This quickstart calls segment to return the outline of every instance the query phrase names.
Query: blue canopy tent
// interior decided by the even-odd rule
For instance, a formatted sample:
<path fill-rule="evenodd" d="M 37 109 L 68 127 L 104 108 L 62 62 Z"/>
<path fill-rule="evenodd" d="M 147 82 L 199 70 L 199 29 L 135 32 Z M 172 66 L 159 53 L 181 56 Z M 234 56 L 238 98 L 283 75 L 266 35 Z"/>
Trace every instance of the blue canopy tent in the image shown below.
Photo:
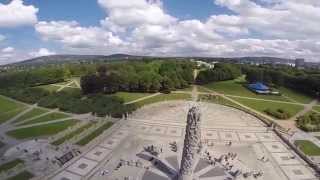
<path fill-rule="evenodd" d="M 259 94 L 269 94 L 270 92 L 270 88 L 263 84 L 264 83 L 258 82 L 257 83 L 251 84 L 248 85 L 248 88 L 252 91 Z"/>

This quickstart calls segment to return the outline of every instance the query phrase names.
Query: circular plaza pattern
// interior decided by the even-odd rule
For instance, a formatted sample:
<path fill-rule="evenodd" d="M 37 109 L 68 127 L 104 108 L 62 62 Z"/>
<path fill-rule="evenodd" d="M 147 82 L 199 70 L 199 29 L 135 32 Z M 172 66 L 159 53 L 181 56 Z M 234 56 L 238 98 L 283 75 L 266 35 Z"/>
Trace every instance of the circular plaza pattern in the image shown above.
<path fill-rule="evenodd" d="M 184 101 L 168 101 L 146 106 L 133 113 L 127 120 L 123 120 L 116 125 L 105 139 L 89 150 L 66 165 L 49 178 L 56 180 L 75 180 L 80 179 L 107 180 L 162 180 L 173 179 L 178 171 L 180 164 L 188 109 L 192 107 L 194 102 Z M 197 105 L 201 108 L 202 132 L 202 140 L 205 147 L 205 151 L 196 166 L 193 177 L 197 180 L 249 179 L 280 180 L 311 180 L 316 179 L 313 173 L 297 155 L 257 118 L 239 110 L 232 108 L 215 104 L 201 102 Z M 227 161 L 221 160 L 221 157 L 229 157 Z M 149 153 L 150 147 L 155 154 Z M 213 165 L 211 159 L 217 159 Z M 207 154 L 211 154 L 209 160 Z"/>

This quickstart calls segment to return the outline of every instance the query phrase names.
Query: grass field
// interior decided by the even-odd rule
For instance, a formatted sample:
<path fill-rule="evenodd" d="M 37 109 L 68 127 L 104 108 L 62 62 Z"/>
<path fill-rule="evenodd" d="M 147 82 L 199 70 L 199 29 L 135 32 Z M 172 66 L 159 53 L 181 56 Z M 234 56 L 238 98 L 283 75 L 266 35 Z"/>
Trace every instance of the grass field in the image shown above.
<path fill-rule="evenodd" d="M 209 91 L 206 87 L 202 86 L 197 86 L 198 92 L 211 93 L 211 91 Z"/>
<path fill-rule="evenodd" d="M 65 118 L 69 117 L 68 115 L 61 113 L 51 113 L 49 114 L 48 114 L 44 116 L 34 119 L 31 120 L 23 123 L 21 124 L 19 124 L 19 126 L 24 125 L 26 125 L 38 123 L 51 121 Z"/>
<path fill-rule="evenodd" d="M 9 178 L 6 180 L 28 180 L 33 178 L 34 176 L 34 175 L 27 171 L 24 171 L 20 173 L 15 176 Z"/>
<path fill-rule="evenodd" d="M 77 94 L 82 93 L 80 91 L 82 90 L 80 88 L 76 88 L 66 87 L 62 89 L 62 91 L 76 93 Z"/>
<path fill-rule="evenodd" d="M 0 173 L 4 171 L 6 171 L 13 168 L 19 164 L 23 164 L 24 162 L 22 160 L 18 159 L 2 164 L 1 166 L 0 164 Z"/>
<path fill-rule="evenodd" d="M 15 129 L 17 130 L 8 131 L 6 134 L 15 138 L 20 139 L 33 138 L 43 136 L 48 136 L 53 135 L 68 128 L 69 127 L 74 125 L 79 121 L 77 120 L 67 120 L 65 121 L 42 125 L 25 128 Z"/>
<path fill-rule="evenodd" d="M 283 87 L 279 88 L 280 92 L 284 95 L 295 101 L 299 102 L 300 103 L 306 104 L 310 103 L 313 99 L 312 97 L 302 94 L 293 90 L 286 88 Z"/>
<path fill-rule="evenodd" d="M 16 109 L 24 107 L 24 105 L 22 104 L 17 103 L 13 101 L 7 99 L 1 96 L 0 97 L 0 114 Z"/>
<path fill-rule="evenodd" d="M 246 83 L 244 77 L 240 77 L 240 78 L 233 80 L 217 82 L 213 82 L 204 86 L 208 88 L 222 94 L 238 96 L 255 98 L 272 100 L 285 101 L 297 102 L 306 104 L 311 102 L 313 98 L 300 93 L 290 89 L 282 87 L 278 89 L 282 94 L 284 96 L 268 95 L 259 95 L 252 92 L 245 87 Z"/>
<path fill-rule="evenodd" d="M 0 116 L 0 124 L 5 122 L 11 119 L 12 118 L 13 118 L 28 108 L 26 107 L 20 107 L 22 108 L 13 109 L 4 113 L 1 113 Z"/>
<path fill-rule="evenodd" d="M 286 98 L 281 96 L 271 95 L 258 95 L 252 92 L 245 87 L 244 86 L 244 82 L 242 82 L 238 80 L 231 80 L 227 81 L 224 81 L 211 83 L 204 86 L 206 87 L 221 94 L 238 96 L 255 98 L 262 99 L 274 100 L 283 101 L 290 101 Z"/>
<path fill-rule="evenodd" d="M 162 94 L 146 99 L 135 103 L 138 107 L 142 107 L 142 106 L 154 103 L 163 101 L 176 100 L 186 100 L 191 99 L 191 95 L 190 94 L 178 93 L 171 93 L 169 94 Z"/>
<path fill-rule="evenodd" d="M 229 101 L 230 100 L 224 98 L 220 96 L 217 96 L 210 98 L 206 95 L 202 95 L 204 94 L 200 95 L 199 96 L 199 100 L 201 100 L 203 102 L 207 102 L 223 105 L 231 107 L 240 108 L 242 107 L 240 106 L 239 105 L 234 103 L 235 102 Z"/>
<path fill-rule="evenodd" d="M 21 116 L 13 122 L 18 122 L 29 119 L 33 117 L 35 117 L 47 112 L 48 112 L 47 110 L 39 108 L 35 108 L 25 114 Z"/>
<path fill-rule="evenodd" d="M 60 87 L 52 85 L 43 85 L 41 86 L 37 86 L 37 88 L 41 88 L 46 90 L 50 92 L 56 92 Z"/>
<path fill-rule="evenodd" d="M 71 82 L 69 81 L 71 80 L 67 80 L 67 81 L 56 83 L 54 84 L 59 85 L 65 85 Z"/>
<path fill-rule="evenodd" d="M 242 104 L 256 110 L 260 112 L 265 113 L 264 111 L 267 109 L 270 109 L 275 111 L 278 109 L 282 109 L 289 113 L 291 118 L 293 116 L 300 111 L 303 110 L 303 106 L 298 105 L 290 104 L 275 102 L 270 102 L 258 100 L 254 100 L 242 98 L 237 98 L 233 97 L 232 99 L 233 99 Z"/>
<path fill-rule="evenodd" d="M 77 135 L 82 133 L 85 130 L 89 128 L 96 123 L 91 122 L 89 123 L 84 125 L 74 131 L 73 131 L 65 136 L 57 140 L 50 144 L 52 144 L 57 146 L 72 138 Z"/>
<path fill-rule="evenodd" d="M 319 112 L 320 112 L 320 106 L 314 106 L 313 109 Z"/>
<path fill-rule="evenodd" d="M 118 92 L 113 96 L 115 96 L 119 97 L 123 99 L 125 103 L 136 100 L 137 99 L 147 96 L 152 95 L 151 93 L 137 93 L 129 92 L 131 93 L 127 92 Z"/>
<path fill-rule="evenodd" d="M 106 123 L 102 126 L 97 129 L 87 136 L 82 139 L 75 144 L 82 146 L 83 146 L 87 144 L 95 138 L 102 134 L 102 133 L 113 125 L 113 123 L 111 122 L 107 122 L 109 123 Z"/>
<path fill-rule="evenodd" d="M 310 141 L 306 140 L 296 140 L 295 143 L 299 148 L 302 151 L 307 155 L 310 156 L 320 156 L 320 147 L 317 146 L 317 145 Z"/>
<path fill-rule="evenodd" d="M 189 86 L 189 87 L 182 89 L 177 89 L 177 91 L 182 91 L 191 92 L 193 90 L 193 86 Z"/>

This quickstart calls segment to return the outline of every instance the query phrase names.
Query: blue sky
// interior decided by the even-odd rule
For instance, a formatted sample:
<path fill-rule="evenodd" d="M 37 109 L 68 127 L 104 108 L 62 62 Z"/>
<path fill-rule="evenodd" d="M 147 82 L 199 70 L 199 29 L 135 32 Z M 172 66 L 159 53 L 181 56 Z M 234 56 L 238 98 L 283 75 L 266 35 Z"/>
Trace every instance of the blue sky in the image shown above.
<path fill-rule="evenodd" d="M 320 41 L 320 2 L 316 0 L 301 1 L 297 0 L 181 0 L 63 0 L 0 0 L 0 64 L 4 64 L 38 56 L 57 54 L 101 54 L 124 53 L 144 55 L 173 56 L 224 56 L 228 57 L 239 56 L 271 56 L 291 58 L 305 58 L 311 61 L 319 61 Z"/>
<path fill-rule="evenodd" d="M 32 5 L 39 8 L 38 17 L 38 21 L 53 21 L 57 20 L 72 21 L 74 20 L 78 22 L 83 26 L 99 26 L 99 21 L 105 17 L 107 13 L 101 8 L 95 0 L 25 0 L 25 5 Z M 180 19 L 190 19 L 192 18 L 204 20 L 213 14 L 228 12 L 228 9 L 219 7 L 214 4 L 212 0 L 202 0 L 200 4 L 198 0 L 188 0 L 182 4 L 180 0 L 163 0 L 165 11 Z M 42 46 L 46 46 L 53 47 L 53 44 L 42 43 L 41 39 L 34 30 L 34 28 L 30 26 L 23 26 L 16 28 L 0 28 L 0 33 L 8 36 L 7 45 L 14 44 L 18 48 L 39 48 Z M 8 3 L 8 0 L 0 0 L 1 3 Z"/>

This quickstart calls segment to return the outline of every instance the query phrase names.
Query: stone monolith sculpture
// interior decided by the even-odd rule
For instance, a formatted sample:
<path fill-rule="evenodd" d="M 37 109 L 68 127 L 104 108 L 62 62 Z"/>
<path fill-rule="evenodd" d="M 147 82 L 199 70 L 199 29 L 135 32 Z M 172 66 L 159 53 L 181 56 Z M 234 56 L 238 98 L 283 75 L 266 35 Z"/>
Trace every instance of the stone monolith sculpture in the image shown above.
<path fill-rule="evenodd" d="M 201 122 L 201 115 L 200 111 L 198 107 L 192 107 L 189 111 L 188 113 L 186 131 L 184 142 L 183 152 L 182 157 L 181 164 L 179 172 L 178 177 L 179 180 L 193 180 L 193 175 L 195 167 L 199 159 L 202 145 L 201 144 L 201 130 L 200 126 Z"/>

